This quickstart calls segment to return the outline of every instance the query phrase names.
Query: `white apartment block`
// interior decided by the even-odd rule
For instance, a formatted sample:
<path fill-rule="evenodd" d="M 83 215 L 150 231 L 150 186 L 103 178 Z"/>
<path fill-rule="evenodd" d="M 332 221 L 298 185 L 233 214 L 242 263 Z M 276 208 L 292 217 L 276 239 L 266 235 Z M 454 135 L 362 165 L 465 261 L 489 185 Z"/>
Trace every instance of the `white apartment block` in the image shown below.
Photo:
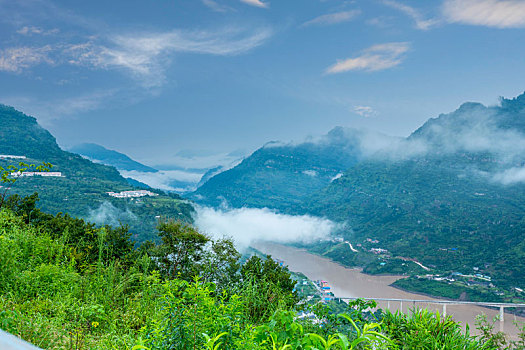
<path fill-rule="evenodd" d="M 152 192 L 147 190 L 135 190 L 133 191 L 123 191 L 118 193 L 112 192 L 107 192 L 108 195 L 117 198 L 134 198 L 148 196 L 158 196 L 158 194 Z"/>
<path fill-rule="evenodd" d="M 26 159 L 26 156 L 9 155 L 0 155 L 0 159 Z"/>
<path fill-rule="evenodd" d="M 19 177 L 31 177 L 35 176 L 50 177 L 64 177 L 61 172 L 14 172 L 10 174 L 12 175 L 10 176 Z"/>

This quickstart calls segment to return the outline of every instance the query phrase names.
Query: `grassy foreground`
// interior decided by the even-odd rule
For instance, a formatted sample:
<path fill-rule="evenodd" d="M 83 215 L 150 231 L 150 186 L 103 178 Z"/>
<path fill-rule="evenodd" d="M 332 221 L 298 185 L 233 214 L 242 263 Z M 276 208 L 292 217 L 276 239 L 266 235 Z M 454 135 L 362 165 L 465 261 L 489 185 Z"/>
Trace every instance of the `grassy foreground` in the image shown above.
<path fill-rule="evenodd" d="M 460 326 L 451 319 L 423 310 L 415 310 L 409 314 L 382 312 L 370 313 L 375 303 L 360 300 L 349 305 L 343 314 L 334 314 L 327 305 L 300 303 L 289 273 L 270 258 L 263 259 L 253 256 L 243 263 L 229 239 L 214 240 L 181 223 L 166 221 L 158 226 L 162 244 L 146 243 L 135 249 L 126 228 L 99 228 L 66 215 L 47 215 L 22 200 L 0 211 L 0 328 L 45 349 L 524 349 L 525 338 L 523 334 L 520 342 L 508 343 L 501 334 L 493 334 L 490 325 L 485 321 L 482 337 L 462 333 Z"/>

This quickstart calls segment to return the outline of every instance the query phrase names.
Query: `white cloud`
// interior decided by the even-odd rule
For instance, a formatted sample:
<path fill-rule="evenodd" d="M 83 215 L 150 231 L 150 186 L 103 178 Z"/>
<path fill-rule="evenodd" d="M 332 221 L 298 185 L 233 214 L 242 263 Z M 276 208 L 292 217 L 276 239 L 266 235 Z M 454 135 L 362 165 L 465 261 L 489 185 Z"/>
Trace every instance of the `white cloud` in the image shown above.
<path fill-rule="evenodd" d="M 17 29 L 17 33 L 23 35 L 40 34 L 44 31 L 42 29 L 37 27 L 31 26 L 25 26 L 18 30 Z"/>
<path fill-rule="evenodd" d="M 402 63 L 403 58 L 403 54 L 409 50 L 409 43 L 405 42 L 394 42 L 390 43 L 382 44 L 372 46 L 363 51 L 362 55 L 344 60 L 338 60 L 338 62 L 327 69 L 326 73 L 331 74 L 345 72 L 354 70 L 377 71 L 394 67 Z"/>
<path fill-rule="evenodd" d="M 268 8 L 269 6 L 269 4 L 260 0 L 240 0 L 240 1 L 249 5 L 250 5 L 262 8 Z"/>
<path fill-rule="evenodd" d="M 101 90 L 77 96 L 70 96 L 66 98 L 62 98 L 50 100 L 38 100 L 25 97 L 15 97 L 3 96 L 2 99 L 6 103 L 15 107 L 31 115 L 37 116 L 40 124 L 47 127 L 53 120 L 57 120 L 69 116 L 98 109 L 102 107 L 119 92 L 114 89 L 108 90 Z"/>
<path fill-rule="evenodd" d="M 181 154 L 180 151 L 178 154 L 170 156 L 168 155 L 163 155 L 158 158 L 152 158 L 149 155 L 148 159 L 143 160 L 149 164 L 154 164 L 154 167 L 158 169 L 172 169 L 175 167 L 178 169 L 202 169 L 207 170 L 221 165 L 226 170 L 231 168 L 238 164 L 243 158 L 243 156 L 235 154 L 233 155 L 229 153 L 207 153 L 192 155 Z"/>
<path fill-rule="evenodd" d="M 384 28 L 391 27 L 391 18 L 383 16 L 379 16 L 381 17 L 375 17 L 367 20 L 366 23 L 369 25 L 375 26 L 379 28 Z"/>
<path fill-rule="evenodd" d="M 271 30 L 264 28 L 249 32 L 236 28 L 228 28 L 217 31 L 185 31 L 177 30 L 159 33 L 135 34 L 117 35 L 109 38 L 109 45 L 98 45 L 91 42 L 67 48 L 72 57 L 71 63 L 87 65 L 107 69 L 121 69 L 130 73 L 146 87 L 161 86 L 165 79 L 165 71 L 171 62 L 172 53 L 190 53 L 220 55 L 224 56 L 241 54 L 254 48 L 265 42 L 272 34 Z"/>
<path fill-rule="evenodd" d="M 198 206 L 196 209 L 195 223 L 200 231 L 212 234 L 216 236 L 231 236 L 240 246 L 247 246 L 252 242 L 256 240 L 265 240 L 279 242 L 310 241 L 316 239 L 328 237 L 330 233 L 337 229 L 338 225 L 327 219 L 304 215 L 302 216 L 295 216 L 280 214 L 266 208 L 260 209 L 252 208 L 248 208 L 225 210 L 218 210 L 211 208 Z"/>
<path fill-rule="evenodd" d="M 5 71 L 18 73 L 25 69 L 35 66 L 41 63 L 53 64 L 54 62 L 49 55 L 52 50 L 51 46 L 46 46 L 42 47 L 14 47 L 0 50 L 0 71 Z"/>
<path fill-rule="evenodd" d="M 166 79 L 165 72 L 171 62 L 172 56 L 177 53 L 193 53 L 225 56 L 242 54 L 262 44 L 272 35 L 272 31 L 266 27 L 251 31 L 231 27 L 220 30 L 212 31 L 191 31 L 175 30 L 167 32 L 155 33 L 115 35 L 105 39 L 93 38 L 89 41 L 80 43 L 48 45 L 36 48 L 26 47 L 16 47 L 0 50 L 0 70 L 8 71 L 17 73 L 41 63 L 54 64 L 66 64 L 77 65 L 100 69 L 116 69 L 130 74 L 145 87 L 157 87 L 162 85 Z"/>
<path fill-rule="evenodd" d="M 156 172 L 149 172 L 118 170 L 122 176 L 131 178 L 146 184 L 153 188 L 169 191 L 186 192 L 191 191 L 196 189 L 196 186 L 205 172 L 200 172 L 180 170 L 163 170 Z"/>
<path fill-rule="evenodd" d="M 27 36 L 36 35 L 47 35 L 56 34 L 60 31 L 58 29 L 44 30 L 41 28 L 33 26 L 25 26 L 16 31 L 19 34 Z"/>
<path fill-rule="evenodd" d="M 206 6 L 212 10 L 216 12 L 222 12 L 220 13 L 226 12 L 233 9 L 230 8 L 230 7 L 220 4 L 217 2 L 213 0 L 202 0 L 202 3 Z"/>
<path fill-rule="evenodd" d="M 493 176 L 493 181 L 499 182 L 505 185 L 509 185 L 519 183 L 525 183 L 525 167 L 513 167 L 498 173 Z"/>
<path fill-rule="evenodd" d="M 353 19 L 361 13 L 359 10 L 353 10 L 349 11 L 345 11 L 327 14 L 319 16 L 315 18 L 304 23 L 303 26 L 316 25 L 327 25 L 336 24 L 349 21 Z"/>
<path fill-rule="evenodd" d="M 121 210 L 114 206 L 109 202 L 103 202 L 98 209 L 90 209 L 88 214 L 87 221 L 95 223 L 101 225 L 110 225 L 114 227 L 120 226 L 121 222 L 126 222 L 133 221 L 137 220 L 137 216 L 128 209 L 125 211 Z"/>
<path fill-rule="evenodd" d="M 374 109 L 372 107 L 368 106 L 355 106 L 354 108 L 354 112 L 363 117 L 367 118 L 373 116 L 375 113 Z"/>
<path fill-rule="evenodd" d="M 442 8 L 444 16 L 451 22 L 500 28 L 525 28 L 525 1 L 521 0 L 446 0 Z"/>
<path fill-rule="evenodd" d="M 396 9 L 404 13 L 415 21 L 417 28 L 423 30 L 428 30 L 431 26 L 436 25 L 439 21 L 435 19 L 425 19 L 423 15 L 419 11 L 414 8 L 396 1 L 390 0 L 385 0 L 382 2 L 386 5 Z"/>
<path fill-rule="evenodd" d="M 318 175 L 317 171 L 313 170 L 305 170 L 301 172 L 304 174 L 312 177 L 316 177 Z"/>

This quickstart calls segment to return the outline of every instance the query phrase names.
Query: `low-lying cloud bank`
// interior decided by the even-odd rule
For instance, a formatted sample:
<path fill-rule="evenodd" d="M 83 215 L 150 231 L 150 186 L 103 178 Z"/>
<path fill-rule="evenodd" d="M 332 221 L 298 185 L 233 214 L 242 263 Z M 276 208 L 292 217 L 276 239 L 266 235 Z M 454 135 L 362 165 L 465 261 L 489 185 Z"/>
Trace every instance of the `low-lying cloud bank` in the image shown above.
<path fill-rule="evenodd" d="M 133 220 L 137 220 L 136 215 L 132 213 L 129 209 L 123 210 L 116 207 L 109 202 L 106 201 L 101 204 L 99 208 L 95 209 L 90 209 L 87 219 L 88 222 L 93 222 L 100 225 L 110 225 L 114 227 L 120 226 L 120 222 L 125 222 Z"/>
<path fill-rule="evenodd" d="M 131 178 L 146 184 L 150 187 L 167 191 L 173 191 L 182 193 L 194 190 L 199 182 L 205 171 L 196 172 L 198 171 L 174 170 L 162 170 L 155 172 L 144 172 L 133 170 L 132 171 L 120 170 L 122 176 Z"/>
<path fill-rule="evenodd" d="M 523 167 L 516 167 L 510 168 L 506 170 L 495 174 L 492 179 L 497 182 L 499 182 L 505 185 L 510 185 L 520 183 L 525 183 L 525 166 Z"/>
<path fill-rule="evenodd" d="M 225 209 L 225 210 L 199 206 L 196 210 L 195 224 L 201 232 L 207 233 L 217 237 L 227 236 L 232 237 L 237 244 L 242 247 L 246 247 L 252 242 L 258 240 L 266 240 L 283 243 L 298 242 L 298 241 L 307 242 L 327 237 L 341 225 L 330 221 L 330 220 L 306 215 L 298 216 L 280 214 L 266 208 L 260 209 L 255 208 Z"/>

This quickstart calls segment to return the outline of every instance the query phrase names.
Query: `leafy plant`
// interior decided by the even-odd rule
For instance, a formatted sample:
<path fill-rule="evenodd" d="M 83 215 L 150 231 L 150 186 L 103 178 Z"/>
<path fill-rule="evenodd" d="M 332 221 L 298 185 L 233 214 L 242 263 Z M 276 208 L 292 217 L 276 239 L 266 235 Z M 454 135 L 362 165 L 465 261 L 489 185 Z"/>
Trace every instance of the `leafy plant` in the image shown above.
<path fill-rule="evenodd" d="M 4 187 L 0 195 L 0 209 L 2 208 L 7 194 L 11 188 L 17 181 L 25 173 L 29 171 L 44 172 L 48 172 L 52 168 L 52 164 L 44 162 L 42 165 L 28 164 L 24 162 L 19 162 L 17 166 L 12 164 L 5 167 L 0 166 L 0 184 Z"/>

